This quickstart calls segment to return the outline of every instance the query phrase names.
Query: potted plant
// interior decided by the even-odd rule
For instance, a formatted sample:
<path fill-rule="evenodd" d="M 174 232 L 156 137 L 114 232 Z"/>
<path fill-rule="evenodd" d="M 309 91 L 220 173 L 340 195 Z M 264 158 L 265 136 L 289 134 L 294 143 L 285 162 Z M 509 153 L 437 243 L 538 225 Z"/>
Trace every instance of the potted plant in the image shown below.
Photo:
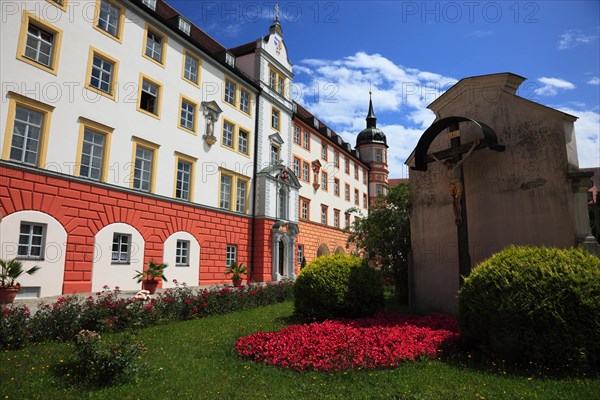
<path fill-rule="evenodd" d="M 140 271 L 136 271 L 137 274 L 134 277 L 138 283 L 142 282 L 142 289 L 147 290 L 151 293 L 149 294 L 154 294 L 160 280 L 168 281 L 164 273 L 164 269 L 168 267 L 166 263 L 157 264 L 152 261 L 149 261 L 147 270 Z"/>
<path fill-rule="evenodd" d="M 242 263 L 238 264 L 233 260 L 226 269 L 225 274 L 228 275 L 232 275 L 231 279 L 234 287 L 239 287 L 242 283 L 242 275 L 247 273 L 247 267 Z"/>
<path fill-rule="evenodd" d="M 13 302 L 20 288 L 20 284 L 15 282 L 15 280 L 25 273 L 26 274 L 31 275 L 38 271 L 41 267 L 35 266 L 26 271 L 24 268 L 22 262 L 16 259 L 8 260 L 0 259 L 0 304 L 9 304 Z"/>

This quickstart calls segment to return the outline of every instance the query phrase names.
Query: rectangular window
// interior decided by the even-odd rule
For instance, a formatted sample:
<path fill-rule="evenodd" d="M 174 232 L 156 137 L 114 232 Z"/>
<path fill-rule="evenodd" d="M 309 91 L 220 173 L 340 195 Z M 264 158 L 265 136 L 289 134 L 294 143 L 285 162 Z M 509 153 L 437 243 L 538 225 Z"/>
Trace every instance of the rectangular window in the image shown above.
<path fill-rule="evenodd" d="M 334 178 L 334 195 L 339 197 L 340 195 L 340 182 L 338 178 Z"/>
<path fill-rule="evenodd" d="M 323 224 L 327 224 L 327 215 L 328 207 L 324 205 L 321 205 L 321 223 Z"/>
<path fill-rule="evenodd" d="M 294 173 L 296 176 L 296 177 L 300 178 L 300 166 L 301 162 L 299 158 L 294 157 L 293 162 L 293 167 Z"/>
<path fill-rule="evenodd" d="M 153 166 L 154 150 L 137 145 L 136 148 L 134 168 L 134 173 L 133 188 L 147 192 L 150 192 L 152 187 L 152 178 Z"/>
<path fill-rule="evenodd" d="M 54 42 L 54 35 L 50 32 L 44 30 L 33 24 L 30 23 L 27 34 L 27 39 L 24 56 L 44 66 L 51 67 Z"/>
<path fill-rule="evenodd" d="M 354 203 L 357 207 L 358 206 L 360 205 L 359 198 L 359 191 L 360 190 L 356 189 L 354 191 Z"/>
<path fill-rule="evenodd" d="M 354 167 L 354 177 L 357 181 L 359 178 L 359 171 L 358 166 L 355 162 Z"/>
<path fill-rule="evenodd" d="M 116 84 L 118 76 L 118 69 L 119 61 L 93 47 L 90 47 L 88 63 L 86 88 L 105 97 L 115 100 L 116 92 Z"/>
<path fill-rule="evenodd" d="M 90 80 L 90 85 L 106 93 L 111 93 L 112 83 L 112 77 L 114 65 L 113 63 L 104 59 L 97 55 L 94 55 L 92 65 L 92 70 Z"/>
<path fill-rule="evenodd" d="M 310 176 L 309 167 L 308 163 L 304 162 L 302 164 L 302 179 L 307 182 L 311 181 L 310 180 Z"/>
<path fill-rule="evenodd" d="M 350 186 L 347 184 L 345 184 L 345 199 L 346 201 L 350 201 Z"/>
<path fill-rule="evenodd" d="M 301 145 L 301 128 L 298 126 L 294 126 L 294 132 L 293 139 L 294 143 Z"/>
<path fill-rule="evenodd" d="M 346 213 L 345 214 L 345 227 L 348 228 L 350 227 L 350 214 Z"/>
<path fill-rule="evenodd" d="M 226 261 L 226 267 L 230 266 L 232 262 L 237 264 L 237 246 L 233 245 L 227 245 L 226 252 L 226 258 L 225 263 Z"/>
<path fill-rule="evenodd" d="M 233 148 L 234 125 L 224 120 L 223 125 L 223 136 L 222 141 L 223 139 L 223 145 L 228 147 Z"/>
<path fill-rule="evenodd" d="M 383 186 L 381 185 L 376 185 L 376 195 L 378 196 L 382 196 L 384 193 Z"/>
<path fill-rule="evenodd" d="M 350 161 L 348 157 L 349 156 L 344 156 L 345 164 L 345 173 L 348 174 L 350 173 Z"/>
<path fill-rule="evenodd" d="M 303 147 L 308 150 L 310 150 L 310 134 L 308 131 L 304 130 L 303 133 Z"/>
<path fill-rule="evenodd" d="M 219 204 L 220 208 L 246 214 L 248 211 L 249 178 L 231 171 L 222 169 L 221 171 Z"/>
<path fill-rule="evenodd" d="M 321 177 L 322 189 L 325 191 L 329 190 L 328 189 L 328 175 L 326 172 L 322 172 Z"/>
<path fill-rule="evenodd" d="M 275 90 L 276 88 L 276 75 L 275 71 L 271 70 L 269 72 L 269 85 L 271 89 Z"/>
<path fill-rule="evenodd" d="M 60 48 L 62 39 L 62 31 L 45 21 L 29 12 L 25 11 L 22 16 L 17 55 L 17 59 L 51 73 L 56 75 L 59 63 Z"/>
<path fill-rule="evenodd" d="M 141 74 L 138 110 L 156 118 L 160 117 L 160 106 L 162 94 L 162 89 L 161 85 L 142 74 Z"/>
<path fill-rule="evenodd" d="M 279 160 L 280 160 L 279 156 L 279 152 L 280 150 L 278 146 L 273 145 L 271 146 L 270 157 L 270 161 L 272 165 L 276 165 L 279 164 Z"/>
<path fill-rule="evenodd" d="M 238 132 L 238 151 L 244 154 L 248 154 L 248 148 L 249 132 L 245 131 L 246 130 L 239 129 Z"/>
<path fill-rule="evenodd" d="M 308 220 L 309 218 L 309 201 L 304 199 L 301 199 L 300 202 L 300 206 L 301 210 L 300 215 L 301 219 Z"/>
<path fill-rule="evenodd" d="M 189 201 L 190 199 L 190 191 L 192 171 L 192 163 L 179 159 L 177 163 L 176 191 L 175 197 L 179 199 Z"/>
<path fill-rule="evenodd" d="M 14 125 L 12 133 L 12 141 L 10 151 L 9 160 L 16 161 L 35 166 L 39 165 L 40 144 L 42 137 L 44 118 L 44 114 L 21 106 L 16 106 L 14 120 Z"/>
<path fill-rule="evenodd" d="M 272 128 L 279 131 L 280 127 L 280 111 L 274 108 L 272 108 L 272 117 L 271 121 L 272 125 Z"/>
<path fill-rule="evenodd" d="M 269 87 L 273 90 L 279 94 L 283 96 L 285 89 L 285 76 L 277 70 L 270 68 L 269 73 Z"/>
<path fill-rule="evenodd" d="M 327 160 L 327 145 L 326 143 L 322 143 L 321 153 L 321 157 L 323 160 Z"/>
<path fill-rule="evenodd" d="M 367 194 L 363 193 L 363 208 L 368 209 L 368 199 Z"/>
<path fill-rule="evenodd" d="M 46 226 L 47 225 L 24 222 L 22 222 L 20 226 L 19 241 L 17 254 L 19 258 L 37 259 L 41 261 L 44 257 L 45 236 Z"/>
<path fill-rule="evenodd" d="M 156 1 L 158 0 L 142 0 L 142 3 L 151 9 L 154 10 L 156 9 Z"/>
<path fill-rule="evenodd" d="M 180 16 L 179 18 L 179 22 L 178 27 L 181 31 L 188 35 L 190 35 L 191 31 L 191 23 Z"/>
<path fill-rule="evenodd" d="M 105 135 L 86 128 L 84 130 L 81 154 L 79 176 L 85 177 L 94 180 L 100 181 L 103 175 L 104 156 L 105 140 Z"/>
<path fill-rule="evenodd" d="M 362 169 L 363 184 L 367 184 L 367 171 L 364 169 Z"/>
<path fill-rule="evenodd" d="M 78 149 L 77 153 L 75 175 L 98 181 L 106 182 L 109 166 L 111 136 L 114 128 L 87 119 L 83 117 L 79 117 L 80 126 L 78 142 Z"/>
<path fill-rule="evenodd" d="M 339 228 L 340 228 L 340 211 L 336 209 L 334 209 L 334 227 Z"/>
<path fill-rule="evenodd" d="M 109 0 L 100 0 L 99 3 L 98 18 L 96 23 L 96 27 L 116 38 L 120 38 L 122 19 L 121 15 L 122 9 L 118 6 Z"/>
<path fill-rule="evenodd" d="M 228 175 L 222 174 L 221 177 L 220 200 L 220 207 L 224 209 L 230 209 L 231 205 L 231 197 L 232 181 L 232 177 Z"/>
<path fill-rule="evenodd" d="M 146 37 L 145 54 L 146 57 L 160 64 L 163 64 L 163 47 L 165 38 L 149 29 L 148 28 Z"/>
<path fill-rule="evenodd" d="M 236 211 L 238 212 L 245 213 L 246 211 L 246 204 L 247 186 L 247 182 L 241 179 L 237 179 L 236 202 Z"/>
<path fill-rule="evenodd" d="M 381 163 L 383 159 L 383 152 L 380 150 L 376 150 L 375 153 L 375 161 Z"/>
<path fill-rule="evenodd" d="M 340 156 L 339 151 L 335 150 L 334 153 L 334 167 L 339 168 L 339 162 Z"/>
<path fill-rule="evenodd" d="M 189 258 L 190 242 L 185 240 L 177 240 L 176 247 L 176 251 L 175 264 L 176 266 L 185 267 L 189 266 Z"/>
<path fill-rule="evenodd" d="M 225 81 L 225 88 L 224 101 L 234 106 L 236 105 L 236 97 L 237 85 L 233 82 L 227 79 Z"/>
<path fill-rule="evenodd" d="M 247 91 L 241 88 L 240 93 L 240 110 L 246 114 L 250 114 L 250 93 Z"/>
<path fill-rule="evenodd" d="M 299 244 L 298 247 L 298 265 L 302 266 L 302 262 L 304 258 L 304 245 Z"/>
<path fill-rule="evenodd" d="M 180 127 L 192 132 L 196 132 L 196 111 L 197 105 L 184 98 L 181 98 L 180 121 Z"/>
<path fill-rule="evenodd" d="M 131 240 L 131 235 L 127 234 L 118 233 L 114 233 L 113 238 L 112 251 L 111 262 L 114 264 L 130 264 Z"/>
<path fill-rule="evenodd" d="M 199 81 L 199 70 L 200 60 L 189 52 L 185 51 L 184 60 L 184 65 L 183 78 L 195 85 L 198 85 Z"/>

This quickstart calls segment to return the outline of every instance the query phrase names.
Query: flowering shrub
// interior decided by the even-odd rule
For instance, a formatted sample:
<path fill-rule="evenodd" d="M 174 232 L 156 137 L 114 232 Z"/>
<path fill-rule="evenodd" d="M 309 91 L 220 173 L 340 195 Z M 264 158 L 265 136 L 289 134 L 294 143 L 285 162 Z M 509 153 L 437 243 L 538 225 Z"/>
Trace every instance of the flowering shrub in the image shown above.
<path fill-rule="evenodd" d="M 123 337 L 118 343 L 111 343 L 103 342 L 100 335 L 94 331 L 82 330 L 75 337 L 76 358 L 70 365 L 77 384 L 94 387 L 111 385 L 118 382 L 125 381 L 137 373 L 136 359 L 143 352 L 147 350 L 141 342 L 133 340 L 130 336 Z"/>
<path fill-rule="evenodd" d="M 236 349 L 239 354 L 254 361 L 291 369 L 297 371 L 338 371 L 350 369 L 370 369 L 395 367 L 405 361 L 411 361 L 423 358 L 435 358 L 444 347 L 454 345 L 458 337 L 455 317 L 447 315 L 415 316 L 387 313 L 381 313 L 369 318 L 350 320 L 328 320 L 321 323 L 316 322 L 306 325 L 292 325 L 275 332 L 261 332 L 238 339 Z"/>
<path fill-rule="evenodd" d="M 2 315 L 0 316 L 2 323 L 0 323 L 0 349 L 8 348 L 12 349 L 21 347 L 27 340 L 29 332 L 27 326 L 28 319 L 30 315 L 30 311 L 28 307 L 24 306 L 17 306 L 10 305 L 6 306 L 3 306 L 1 310 Z"/>
<path fill-rule="evenodd" d="M 0 348 L 17 348 L 29 341 L 39 342 L 49 340 L 71 340 L 81 330 L 100 332 L 115 332 L 144 327 L 176 320 L 185 320 L 226 313 L 253 307 L 281 302 L 292 298 L 292 282 L 282 282 L 263 285 L 251 285 L 233 289 L 228 287 L 194 290 L 184 284 L 167 290 L 153 298 L 143 291 L 130 298 L 119 297 L 120 291 L 116 287 L 114 291 L 106 287 L 95 295 L 84 298 L 73 296 L 60 297 L 54 304 L 41 304 L 36 314 L 30 318 L 28 307 L 0 306 Z"/>

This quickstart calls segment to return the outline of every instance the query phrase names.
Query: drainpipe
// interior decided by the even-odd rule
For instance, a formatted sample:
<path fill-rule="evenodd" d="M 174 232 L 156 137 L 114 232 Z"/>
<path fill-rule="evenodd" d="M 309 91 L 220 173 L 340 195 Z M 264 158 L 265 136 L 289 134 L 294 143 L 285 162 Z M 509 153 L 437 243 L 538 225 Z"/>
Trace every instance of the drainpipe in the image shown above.
<path fill-rule="evenodd" d="M 260 105 L 260 96 L 263 90 L 259 88 L 259 90 L 256 96 L 255 119 L 254 149 L 254 165 L 252 181 L 253 182 L 252 189 L 252 208 L 251 212 L 252 216 L 250 244 L 251 248 L 251 255 L 249 280 L 253 282 L 254 275 L 255 253 L 255 232 L 256 210 L 256 191 L 258 167 L 258 145 L 259 147 L 258 138 L 259 121 Z"/>

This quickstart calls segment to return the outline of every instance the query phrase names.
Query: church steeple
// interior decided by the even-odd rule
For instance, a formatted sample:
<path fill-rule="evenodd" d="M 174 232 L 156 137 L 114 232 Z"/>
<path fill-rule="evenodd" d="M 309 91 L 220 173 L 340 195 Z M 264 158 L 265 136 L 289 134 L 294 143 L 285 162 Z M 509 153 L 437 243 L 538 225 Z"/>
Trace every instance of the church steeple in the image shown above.
<path fill-rule="evenodd" d="M 370 89 L 369 93 L 370 97 L 368 114 L 366 118 L 367 124 L 367 128 L 376 128 L 376 118 L 373 110 L 372 97 L 372 92 Z"/>
<path fill-rule="evenodd" d="M 357 138 L 356 146 L 367 144 L 383 144 L 387 149 L 387 142 L 385 134 L 381 130 L 377 128 L 376 123 L 377 119 L 374 114 L 372 98 L 372 92 L 370 89 L 369 93 L 370 97 L 368 114 L 366 118 L 366 128 L 360 132 Z"/>

